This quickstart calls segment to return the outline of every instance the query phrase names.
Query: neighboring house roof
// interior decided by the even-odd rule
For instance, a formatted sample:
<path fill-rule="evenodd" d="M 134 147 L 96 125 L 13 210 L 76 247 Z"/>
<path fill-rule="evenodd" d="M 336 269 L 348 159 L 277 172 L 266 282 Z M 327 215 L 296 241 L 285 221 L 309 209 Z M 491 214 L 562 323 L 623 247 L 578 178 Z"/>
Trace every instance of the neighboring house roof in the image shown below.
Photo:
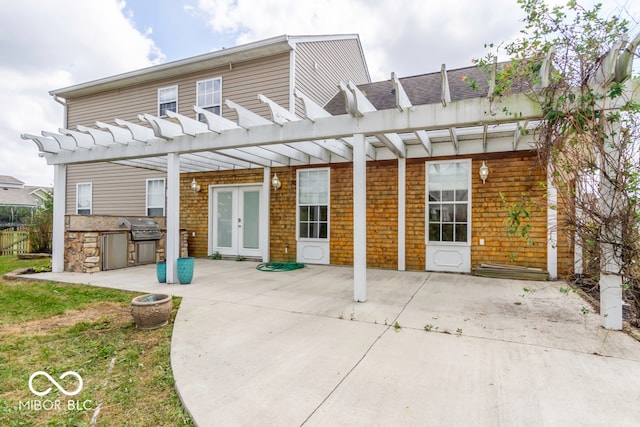
<path fill-rule="evenodd" d="M 455 101 L 486 96 L 488 91 L 489 74 L 475 66 L 446 71 L 452 101 Z M 413 105 L 420 105 L 440 103 L 442 94 L 442 75 L 440 71 L 432 73 L 400 78 L 398 78 Z M 359 89 L 378 110 L 387 109 L 396 107 L 395 93 L 391 79 L 387 80 L 358 85 Z M 342 93 L 338 92 L 325 106 L 325 110 L 334 115 L 345 114 L 345 100 Z M 472 88 L 470 82 L 475 81 L 477 85 L 476 89 Z"/>
<path fill-rule="evenodd" d="M 116 88 L 120 88 L 157 80 L 179 76 L 221 66 L 227 66 L 235 63 L 262 58 L 294 50 L 297 43 L 334 40 L 353 39 L 358 41 L 363 61 L 364 61 L 364 54 L 357 34 L 348 34 L 344 35 L 298 36 L 284 35 L 216 51 L 184 59 L 149 67 L 72 86 L 51 91 L 50 95 L 65 98 L 71 98 L 93 94 Z"/>
<path fill-rule="evenodd" d="M 25 186 L 24 182 L 9 176 L 0 176 L 0 205 L 11 206 L 24 206 L 31 207 L 39 206 L 47 193 L 51 192 L 50 188 L 34 186 Z"/>
<path fill-rule="evenodd" d="M 13 177 L 9 176 L 0 175 L 0 188 L 23 188 L 25 183 Z"/>

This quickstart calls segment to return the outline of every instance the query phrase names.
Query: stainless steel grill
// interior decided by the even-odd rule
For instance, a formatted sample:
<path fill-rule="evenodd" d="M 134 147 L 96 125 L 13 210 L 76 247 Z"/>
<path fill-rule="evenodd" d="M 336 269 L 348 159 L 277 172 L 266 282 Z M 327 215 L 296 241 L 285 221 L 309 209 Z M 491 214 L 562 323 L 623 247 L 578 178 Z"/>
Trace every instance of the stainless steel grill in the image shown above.
<path fill-rule="evenodd" d="M 131 241 L 160 240 L 163 235 L 159 225 L 153 218 L 119 218 L 119 226 L 125 228 L 131 232 Z"/>

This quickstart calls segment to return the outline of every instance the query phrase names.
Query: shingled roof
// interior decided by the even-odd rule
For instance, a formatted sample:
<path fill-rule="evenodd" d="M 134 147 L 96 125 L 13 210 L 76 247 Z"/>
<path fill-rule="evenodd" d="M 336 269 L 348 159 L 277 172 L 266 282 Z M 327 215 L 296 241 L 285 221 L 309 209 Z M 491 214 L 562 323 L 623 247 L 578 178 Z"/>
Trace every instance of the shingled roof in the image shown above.
<path fill-rule="evenodd" d="M 32 186 L 26 186 L 24 182 L 10 176 L 0 175 L 0 206 L 4 205 L 9 206 L 16 206 L 35 207 L 40 205 L 45 196 L 45 193 L 50 193 L 51 189 L 46 187 Z"/>
<path fill-rule="evenodd" d="M 454 101 L 487 96 L 489 74 L 475 66 L 452 70 L 447 71 L 451 100 Z M 441 71 L 432 73 L 412 76 L 399 79 L 413 105 L 441 103 L 442 82 Z M 394 88 L 391 79 L 359 85 L 358 87 L 378 110 L 396 108 Z M 345 102 L 343 94 L 339 92 L 323 107 L 333 115 L 345 114 Z M 470 81 L 474 81 L 478 84 L 476 89 L 471 88 Z"/>

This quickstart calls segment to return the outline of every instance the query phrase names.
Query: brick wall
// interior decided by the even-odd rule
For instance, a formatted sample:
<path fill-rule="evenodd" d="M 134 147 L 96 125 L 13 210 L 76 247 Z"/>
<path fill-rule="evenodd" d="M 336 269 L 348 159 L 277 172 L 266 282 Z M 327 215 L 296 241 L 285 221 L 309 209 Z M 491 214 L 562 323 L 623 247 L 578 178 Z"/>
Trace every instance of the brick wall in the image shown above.
<path fill-rule="evenodd" d="M 472 161 L 472 230 L 471 261 L 472 267 L 485 263 L 515 264 L 546 269 L 547 236 L 546 189 L 540 184 L 546 182 L 546 173 L 539 165 L 534 152 L 512 152 L 476 156 Z M 367 262 L 370 267 L 397 268 L 397 161 L 367 162 Z M 251 169 L 232 171 L 185 174 L 181 175 L 181 227 L 188 231 L 190 256 L 207 256 L 208 234 L 208 186 L 216 184 L 236 184 L 259 183 L 263 180 L 263 169 Z M 331 164 L 330 181 L 330 264 L 353 265 L 353 181 L 351 164 Z M 296 258 L 296 167 L 272 168 L 272 174 L 277 173 L 283 186 L 276 192 L 270 191 L 271 204 L 270 255 L 275 262 Z M 406 269 L 411 270 L 424 270 L 426 265 L 425 254 L 425 162 L 430 159 L 407 159 L 406 188 Z M 500 199 L 501 192 L 509 205 L 520 202 L 523 192 L 531 203 L 529 207 L 532 216 L 527 222 L 531 225 L 530 236 L 534 245 L 527 245 L 523 239 L 508 236 L 505 226 L 507 208 Z M 559 217 L 560 225 L 558 246 L 560 271 L 566 272 L 573 257 L 572 247 L 562 230 L 562 208 Z M 484 158 L 490 170 L 489 177 L 484 185 L 480 179 L 478 172 Z M 189 186 L 194 176 L 203 191 L 193 194 Z M 479 245 L 481 237 L 485 244 Z"/>
<path fill-rule="evenodd" d="M 281 188 L 275 192 L 271 191 L 270 206 L 270 258 L 274 261 L 287 261 L 296 259 L 296 168 L 291 167 L 287 168 L 273 168 L 271 177 L 275 172 L 282 184 Z"/>
<path fill-rule="evenodd" d="M 330 263 L 338 265 L 353 265 L 353 176 L 351 164 L 337 166 L 332 168 L 330 174 L 331 174 L 330 239 Z"/>
<path fill-rule="evenodd" d="M 488 157 L 485 162 L 489 168 L 489 176 L 486 183 L 482 183 L 478 172 L 482 163 L 482 159 L 474 159 L 472 163 L 472 235 L 471 258 L 472 268 L 484 263 L 495 263 L 519 265 L 547 269 L 547 209 L 546 188 L 540 183 L 546 183 L 546 172 L 540 168 L 536 156 L 532 153 L 507 153 L 507 158 Z M 531 202 L 528 206 L 532 217 L 524 221 L 532 226 L 528 234 L 534 244 L 528 245 L 524 239 L 517 237 L 510 237 L 507 232 L 505 220 L 508 214 L 507 206 L 522 202 L 522 194 Z M 500 194 L 504 194 L 506 205 L 502 202 Z M 480 239 L 484 239 L 485 245 L 480 245 Z"/>
<path fill-rule="evenodd" d="M 397 268 L 397 198 L 398 194 L 397 181 L 397 161 L 367 162 L 367 263 L 368 267 Z M 332 167 L 331 172 L 330 252 L 331 264 L 344 265 L 353 265 L 353 173 L 351 164 Z M 356 221 L 364 219 L 355 218 Z"/>
<path fill-rule="evenodd" d="M 425 190 L 426 186 L 425 173 L 425 163 L 426 159 L 412 159 L 407 160 L 406 173 L 406 205 L 405 234 L 406 244 L 405 246 L 406 270 L 424 270 L 426 266 L 425 223 Z"/>

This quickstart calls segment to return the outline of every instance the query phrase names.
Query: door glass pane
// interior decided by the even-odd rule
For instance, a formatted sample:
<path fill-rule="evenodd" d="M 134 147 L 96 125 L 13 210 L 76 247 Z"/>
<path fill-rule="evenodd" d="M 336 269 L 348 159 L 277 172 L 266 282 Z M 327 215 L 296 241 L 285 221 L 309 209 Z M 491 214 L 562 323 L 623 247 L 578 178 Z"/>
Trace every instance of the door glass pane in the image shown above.
<path fill-rule="evenodd" d="M 453 224 L 442 224 L 442 241 L 450 242 L 454 241 L 454 238 L 453 233 L 454 229 Z"/>
<path fill-rule="evenodd" d="M 243 248 L 248 249 L 259 249 L 259 191 L 245 191 L 243 194 L 243 222 L 244 226 L 243 231 Z"/>
<path fill-rule="evenodd" d="M 466 223 L 467 221 L 467 205 L 465 204 L 459 204 L 455 205 L 455 222 L 458 223 Z"/>
<path fill-rule="evenodd" d="M 431 204 L 429 210 L 429 221 L 432 222 L 439 222 L 440 220 L 440 213 L 442 209 L 442 206 L 438 204 Z"/>
<path fill-rule="evenodd" d="M 309 223 L 307 222 L 300 222 L 299 229 L 300 227 L 299 234 L 301 238 L 305 238 L 309 237 L 308 232 L 308 227 Z"/>
<path fill-rule="evenodd" d="M 439 223 L 435 223 L 433 224 L 429 224 L 429 240 L 432 241 L 440 241 L 440 225 Z"/>
<path fill-rule="evenodd" d="M 465 224 L 456 224 L 455 227 L 455 241 L 458 242 L 466 242 L 467 240 L 467 225 Z"/>
<path fill-rule="evenodd" d="M 463 162 L 449 162 L 427 165 L 427 189 L 428 199 L 427 203 L 428 233 L 428 241 L 433 242 L 466 242 L 469 228 L 469 180 L 470 168 L 468 160 Z"/>
<path fill-rule="evenodd" d="M 232 192 L 228 191 L 218 193 L 217 212 L 217 247 L 232 247 L 232 229 L 233 225 L 232 220 Z"/>

